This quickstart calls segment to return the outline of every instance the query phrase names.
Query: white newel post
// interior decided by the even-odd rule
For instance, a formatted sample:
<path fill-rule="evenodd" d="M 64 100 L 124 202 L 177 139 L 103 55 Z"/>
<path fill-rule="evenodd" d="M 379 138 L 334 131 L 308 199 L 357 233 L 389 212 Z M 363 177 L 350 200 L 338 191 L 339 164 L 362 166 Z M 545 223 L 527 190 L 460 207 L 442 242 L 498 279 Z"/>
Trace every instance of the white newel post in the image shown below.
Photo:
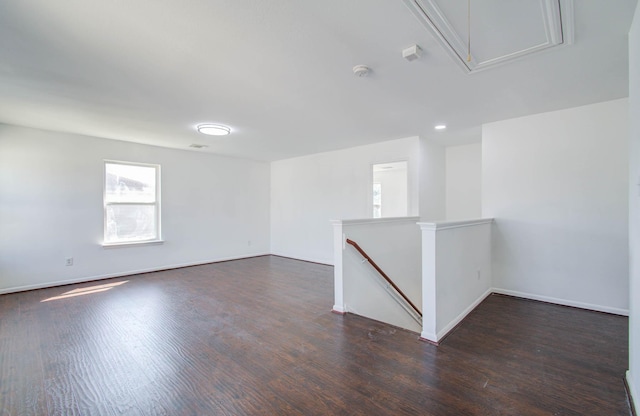
<path fill-rule="evenodd" d="M 346 312 L 344 304 L 343 268 L 343 261 L 344 239 L 342 220 L 330 220 L 333 226 L 334 234 L 333 244 L 334 250 L 334 303 L 332 311 L 343 315 Z"/>
<path fill-rule="evenodd" d="M 422 232 L 422 314 L 423 312 L 421 338 L 425 340 L 438 343 L 436 324 L 437 307 L 436 309 L 436 229 L 433 223 L 418 223 Z"/>

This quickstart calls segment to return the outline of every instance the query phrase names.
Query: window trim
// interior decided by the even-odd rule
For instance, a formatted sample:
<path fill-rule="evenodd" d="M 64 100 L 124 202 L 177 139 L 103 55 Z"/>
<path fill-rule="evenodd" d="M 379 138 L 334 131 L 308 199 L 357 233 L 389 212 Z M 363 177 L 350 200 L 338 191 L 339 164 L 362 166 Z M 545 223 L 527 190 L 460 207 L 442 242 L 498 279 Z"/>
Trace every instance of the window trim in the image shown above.
<path fill-rule="evenodd" d="M 103 229 L 102 246 L 106 248 L 132 246 L 155 245 L 163 243 L 161 225 L 161 165 L 157 164 L 143 163 L 104 159 L 103 164 Z M 155 202 L 107 202 L 107 164 L 113 164 L 146 167 L 150 167 L 155 169 Z M 155 222 L 156 236 L 152 239 L 106 242 L 107 228 L 107 207 L 111 205 L 146 205 L 155 207 Z"/>

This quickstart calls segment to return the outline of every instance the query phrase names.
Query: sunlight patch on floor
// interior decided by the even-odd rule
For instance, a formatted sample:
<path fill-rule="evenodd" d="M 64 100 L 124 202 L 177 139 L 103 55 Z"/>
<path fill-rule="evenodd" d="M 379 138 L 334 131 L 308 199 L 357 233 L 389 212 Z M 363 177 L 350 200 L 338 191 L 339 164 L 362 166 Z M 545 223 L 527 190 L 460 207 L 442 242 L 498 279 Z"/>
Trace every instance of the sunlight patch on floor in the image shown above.
<path fill-rule="evenodd" d="M 79 288 L 66 292 L 61 295 L 48 298 L 41 301 L 41 303 L 45 302 L 73 297 L 78 296 L 96 293 L 107 291 L 115 287 L 123 284 L 129 282 L 127 281 L 123 281 L 106 284 L 98 285 L 91 286 L 83 288 Z"/>

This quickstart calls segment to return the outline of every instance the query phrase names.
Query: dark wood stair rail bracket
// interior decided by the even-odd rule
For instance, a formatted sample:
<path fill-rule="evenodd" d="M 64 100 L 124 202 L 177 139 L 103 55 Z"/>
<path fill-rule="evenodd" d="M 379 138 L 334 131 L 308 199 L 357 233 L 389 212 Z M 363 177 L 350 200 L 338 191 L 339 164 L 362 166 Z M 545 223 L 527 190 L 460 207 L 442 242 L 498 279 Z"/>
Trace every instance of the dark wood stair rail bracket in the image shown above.
<path fill-rule="evenodd" d="M 347 238 L 345 242 L 351 245 L 367 260 L 386 281 L 398 292 L 401 296 L 415 311 L 422 318 L 422 313 L 403 292 L 388 276 L 358 244 L 354 241 Z"/>

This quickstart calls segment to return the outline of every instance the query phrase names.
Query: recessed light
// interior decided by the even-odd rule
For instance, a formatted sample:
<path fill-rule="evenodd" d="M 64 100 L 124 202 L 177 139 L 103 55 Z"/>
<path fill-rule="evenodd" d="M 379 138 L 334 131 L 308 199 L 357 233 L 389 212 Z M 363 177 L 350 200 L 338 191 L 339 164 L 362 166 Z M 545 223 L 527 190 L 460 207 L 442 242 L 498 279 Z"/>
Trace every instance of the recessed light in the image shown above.
<path fill-rule="evenodd" d="M 231 130 L 229 127 L 223 125 L 211 124 L 201 124 L 197 126 L 197 130 L 201 133 L 207 135 L 219 136 L 226 135 L 230 134 Z"/>
<path fill-rule="evenodd" d="M 434 129 L 437 130 L 443 130 L 447 128 L 447 126 L 443 124 L 441 124 L 434 126 Z"/>

